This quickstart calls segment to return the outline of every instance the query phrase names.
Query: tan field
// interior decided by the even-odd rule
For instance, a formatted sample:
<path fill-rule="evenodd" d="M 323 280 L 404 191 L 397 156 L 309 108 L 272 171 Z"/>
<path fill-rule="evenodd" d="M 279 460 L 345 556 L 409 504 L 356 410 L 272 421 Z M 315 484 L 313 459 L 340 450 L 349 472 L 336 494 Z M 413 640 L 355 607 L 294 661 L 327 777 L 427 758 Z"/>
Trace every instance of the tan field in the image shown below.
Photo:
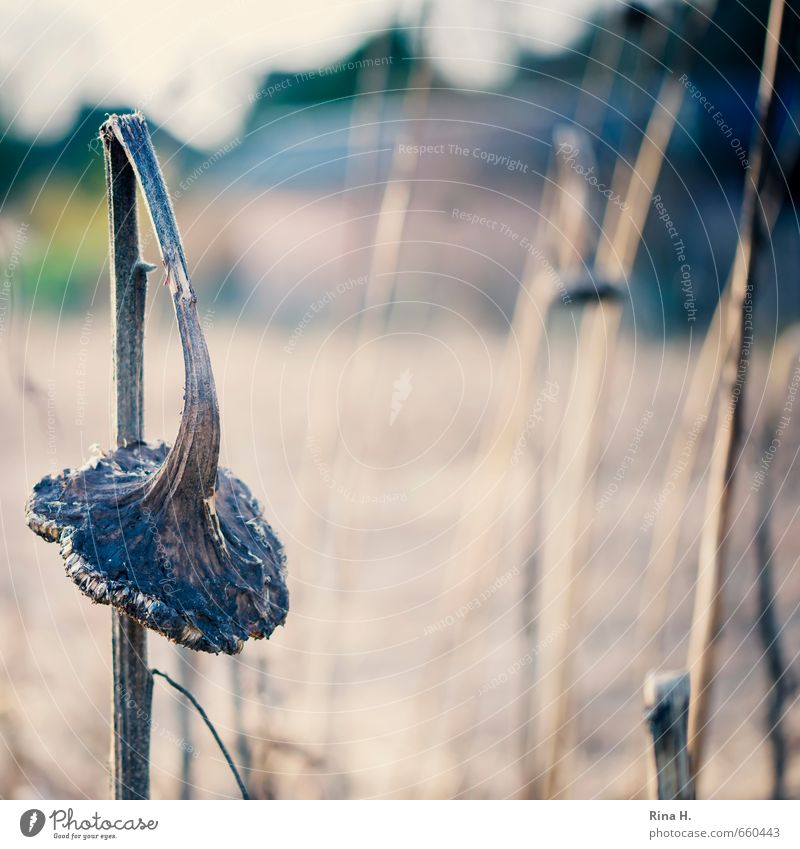
<path fill-rule="evenodd" d="M 537 675 L 560 640 L 569 640 L 568 714 L 557 770 L 558 795 L 571 798 L 625 798 L 645 795 L 647 741 L 642 702 L 642 652 L 662 669 L 685 666 L 710 441 L 708 433 L 697 438 L 699 466 L 683 508 L 679 557 L 670 576 L 667 623 L 658 645 L 643 646 L 638 618 L 658 616 L 643 594 L 650 537 L 646 516 L 663 509 L 665 480 L 671 440 L 683 438 L 677 418 L 696 354 L 697 341 L 661 347 L 625 329 L 614 361 L 602 364 L 602 439 L 589 447 L 595 509 L 581 519 L 582 561 L 571 584 L 569 617 L 544 630 L 540 551 L 558 527 L 554 457 L 577 400 L 575 324 L 568 318 L 553 322 L 543 339 L 535 388 L 529 363 L 502 361 L 503 332 L 441 308 L 424 309 L 399 304 L 387 322 L 357 339 L 351 321 L 317 317 L 300 327 L 261 326 L 206 313 L 205 321 L 222 410 L 222 461 L 250 485 L 287 550 L 291 598 L 289 621 L 267 642 L 248 642 L 237 658 L 191 653 L 151 634 L 151 664 L 189 683 L 239 764 L 254 795 L 262 797 L 516 797 L 536 788 L 549 740 L 536 738 L 543 696 Z M 3 376 L 0 506 L 3 568 L 0 573 L 2 798 L 102 798 L 108 794 L 110 660 L 109 608 L 90 604 L 66 578 L 59 552 L 26 529 L 22 507 L 32 484 L 42 476 L 90 458 L 94 444 L 108 447 L 111 433 L 108 307 L 90 313 L 64 320 L 16 317 Z M 750 485 L 759 467 L 769 376 L 777 369 L 759 354 L 747 395 L 749 440 L 735 505 L 707 767 L 700 777 L 703 797 L 764 798 L 770 793 L 770 757 L 766 733 L 766 674 L 755 622 L 757 500 Z M 182 755 L 187 753 L 194 798 L 235 797 L 237 789 L 206 727 L 181 710 L 179 695 L 155 681 L 152 757 L 153 798 L 180 797 Z M 792 420 L 770 469 L 775 580 L 785 653 L 795 661 L 800 638 L 798 489 L 793 467 L 800 429 Z M 153 290 L 146 335 L 146 432 L 149 439 L 173 439 L 181 411 L 182 362 L 166 296 Z M 487 452 L 480 430 L 504 409 L 503 385 L 526 398 L 523 429 L 512 430 L 511 452 Z M 800 795 L 800 722 L 796 705 L 787 715 L 790 796 Z"/>

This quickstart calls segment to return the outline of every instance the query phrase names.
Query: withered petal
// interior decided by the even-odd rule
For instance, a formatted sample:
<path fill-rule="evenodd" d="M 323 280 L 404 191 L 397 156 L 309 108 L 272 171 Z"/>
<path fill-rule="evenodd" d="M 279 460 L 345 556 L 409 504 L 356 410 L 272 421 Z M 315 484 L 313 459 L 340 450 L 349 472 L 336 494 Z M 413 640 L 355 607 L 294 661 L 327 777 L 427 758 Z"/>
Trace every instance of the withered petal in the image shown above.
<path fill-rule="evenodd" d="M 227 470 L 218 469 L 214 512 L 175 496 L 153 510 L 144 502 L 153 476 L 163 464 L 170 448 L 163 443 L 126 446 L 104 454 L 78 469 L 45 477 L 35 486 L 25 508 L 29 527 L 47 540 L 59 542 L 69 578 L 94 602 L 115 606 L 142 624 L 191 649 L 236 654 L 248 638 L 267 638 L 277 626 L 284 623 L 288 608 L 284 551 L 247 486 Z"/>

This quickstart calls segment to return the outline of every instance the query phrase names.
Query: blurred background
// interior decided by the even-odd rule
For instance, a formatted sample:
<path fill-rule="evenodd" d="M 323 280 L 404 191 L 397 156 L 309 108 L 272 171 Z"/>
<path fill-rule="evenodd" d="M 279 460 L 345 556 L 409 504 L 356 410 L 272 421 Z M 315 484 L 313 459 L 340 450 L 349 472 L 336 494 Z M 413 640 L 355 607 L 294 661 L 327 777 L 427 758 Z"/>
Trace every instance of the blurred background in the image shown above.
<path fill-rule="evenodd" d="M 212 716 L 254 795 L 261 798 L 636 797 L 646 796 L 648 745 L 641 698 L 646 670 L 685 666 L 710 451 L 713 391 L 702 395 L 693 417 L 681 417 L 706 333 L 713 366 L 725 351 L 714 314 L 739 244 L 739 213 L 750 155 L 768 2 L 679 2 L 448 0 L 274 3 L 237 0 L 211 9 L 182 2 L 3 2 L 0 61 L 0 371 L 5 401 L 0 410 L 0 797 L 101 798 L 107 795 L 110 679 L 109 609 L 91 605 L 64 575 L 59 553 L 25 528 L 23 505 L 32 485 L 45 474 L 78 465 L 112 442 L 108 253 L 103 156 L 96 132 L 109 112 L 144 111 L 175 205 L 212 358 L 222 411 L 222 460 L 250 485 L 287 550 L 292 608 L 285 628 L 234 658 L 195 654 L 152 636 L 151 661 L 187 685 Z M 783 204 L 762 256 L 746 414 L 747 442 L 734 514 L 703 796 L 749 799 L 783 795 L 800 795 L 800 719 L 791 686 L 800 638 L 796 461 L 800 428 L 788 410 L 798 349 L 800 240 L 794 203 L 795 79 L 788 74 L 779 88 L 785 109 L 775 138 Z M 237 788 L 207 731 L 173 691 L 155 685 L 152 757 L 154 798 L 226 798 Z M 179 340 L 159 266 L 150 277 L 145 350 L 146 436 L 170 441 L 178 429 L 183 379 Z M 776 712 L 768 649 L 759 638 L 764 557 L 770 562 L 786 692 Z M 660 520 L 671 535 L 675 556 L 653 579 L 653 536 Z M 143 257 L 158 264 L 158 249 L 142 210 Z M 647 139 L 660 167 L 637 182 Z M 604 318 L 593 341 L 583 321 L 590 310 Z M 596 301 L 610 275 L 617 299 Z M 771 453 L 778 410 L 789 416 Z"/>

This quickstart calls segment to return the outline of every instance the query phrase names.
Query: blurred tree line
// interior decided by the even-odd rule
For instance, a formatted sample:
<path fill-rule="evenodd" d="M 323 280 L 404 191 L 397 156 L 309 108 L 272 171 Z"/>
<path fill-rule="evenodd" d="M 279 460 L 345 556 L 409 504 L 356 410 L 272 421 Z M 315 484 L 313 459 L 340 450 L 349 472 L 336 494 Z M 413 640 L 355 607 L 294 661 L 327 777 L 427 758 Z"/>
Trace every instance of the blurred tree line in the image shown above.
<path fill-rule="evenodd" d="M 2 194 L 2 219 L 12 234 L 19 221 L 28 222 L 31 234 L 38 234 L 26 248 L 22 285 L 14 297 L 34 301 L 37 307 L 75 308 L 84 306 L 91 298 L 103 273 L 106 239 L 102 154 L 95 133 L 109 112 L 129 110 L 131 104 L 118 103 L 83 109 L 63 138 L 32 139 L 19 137 L 8 126 L 0 139 L 0 190 Z M 270 72 L 257 91 L 269 91 L 268 98 L 253 94 L 243 134 L 265 124 L 276 112 L 289 111 L 305 104 L 346 104 L 364 90 L 363 66 L 378 57 L 389 58 L 380 82 L 390 92 L 401 94 L 407 84 L 415 56 L 421 50 L 418 31 L 396 27 L 371 39 L 326 71 L 304 77 L 302 86 L 290 83 L 298 73 Z M 741 3 L 722 0 L 713 23 L 699 48 L 691 78 L 714 96 L 741 138 L 750 140 L 751 110 L 756 90 L 769 0 Z M 630 40 L 625 50 L 643 51 L 635 39 L 649 27 L 672 26 L 676 8 L 668 2 L 619 14 L 619 9 L 597 19 L 570 48 L 550 56 L 523 52 L 512 87 L 564 85 L 575 91 L 583 79 L 593 39 L 600 28 Z M 706 168 L 713 161 L 716 179 L 730 180 L 734 197 L 742 178 L 734 157 L 717 155 L 727 150 L 728 142 L 709 122 L 698 122 L 696 143 L 703 149 L 707 163 L 698 162 L 696 152 L 688 150 L 675 154 L 682 167 Z M 207 153 L 187 146 L 151 122 L 151 129 L 161 155 L 171 161 L 171 167 L 188 174 L 206 159 Z M 433 86 L 446 87 L 444 78 L 435 75 Z M 654 70 L 660 67 L 657 58 L 652 58 Z"/>

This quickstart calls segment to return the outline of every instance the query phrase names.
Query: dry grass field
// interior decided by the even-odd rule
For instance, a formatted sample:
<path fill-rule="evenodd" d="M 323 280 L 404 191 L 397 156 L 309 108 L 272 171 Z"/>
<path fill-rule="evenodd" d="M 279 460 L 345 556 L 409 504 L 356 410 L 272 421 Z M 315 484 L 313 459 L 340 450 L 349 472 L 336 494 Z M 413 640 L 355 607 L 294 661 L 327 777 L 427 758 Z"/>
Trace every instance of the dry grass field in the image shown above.
<path fill-rule="evenodd" d="M 512 456 L 490 471 L 478 432 L 489 414 L 501 410 L 500 375 L 518 392 L 534 373 L 527 363 L 502 361 L 503 332 L 442 308 L 397 302 L 384 326 L 358 338 L 343 301 L 342 322 L 317 318 L 294 328 L 204 315 L 221 405 L 223 464 L 237 470 L 252 488 L 287 550 L 292 612 L 269 642 L 249 643 L 236 658 L 190 654 L 155 635 L 150 639 L 151 664 L 189 682 L 236 758 L 254 795 L 271 798 L 520 797 L 539 770 L 544 746 L 534 744 L 538 670 L 559 636 L 541 629 L 541 549 L 552 528 L 553 456 L 575 400 L 576 325 L 568 314 L 553 321 L 544 337 L 530 415 Z M 110 675 L 108 607 L 90 606 L 65 576 L 58 552 L 26 530 L 23 514 L 24 495 L 41 475 L 74 465 L 111 441 L 108 307 L 81 317 L 16 319 L 1 376 L 5 403 L 0 409 L 0 657 L 0 797 L 101 798 L 107 795 Z M 678 414 L 696 356 L 697 339 L 660 346 L 628 329 L 603 373 L 602 439 L 592 449 L 594 508 L 578 541 L 588 554 L 574 581 L 570 618 L 557 626 L 571 641 L 567 747 L 558 765 L 559 795 L 572 798 L 626 798 L 646 795 L 638 614 L 655 615 L 643 596 L 649 544 L 648 513 L 661 508 L 668 448 L 679 433 Z M 767 380 L 775 366 L 760 352 L 746 401 L 750 447 L 737 491 L 709 753 L 702 783 L 705 798 L 762 798 L 769 794 L 764 662 L 756 632 L 754 535 L 759 516 L 749 484 L 759 469 Z M 155 681 L 151 778 L 154 799 L 181 796 L 181 761 L 186 755 L 193 798 L 235 797 L 236 787 L 205 727 L 180 709 L 178 694 Z M 800 444 L 800 421 L 792 420 L 769 472 L 777 500 L 772 517 L 778 607 L 786 653 L 795 660 L 800 640 L 800 528 L 795 454 Z M 671 574 L 668 621 L 654 658 L 664 669 L 684 666 L 710 441 L 708 432 L 697 440 L 699 462 L 682 515 L 680 555 Z M 161 292 L 152 287 L 145 348 L 146 437 L 174 439 L 181 407 L 180 347 Z M 790 795 L 800 796 L 800 715 L 795 704 L 787 715 Z M 496 505 L 489 546 L 483 549 L 482 499 Z"/>

